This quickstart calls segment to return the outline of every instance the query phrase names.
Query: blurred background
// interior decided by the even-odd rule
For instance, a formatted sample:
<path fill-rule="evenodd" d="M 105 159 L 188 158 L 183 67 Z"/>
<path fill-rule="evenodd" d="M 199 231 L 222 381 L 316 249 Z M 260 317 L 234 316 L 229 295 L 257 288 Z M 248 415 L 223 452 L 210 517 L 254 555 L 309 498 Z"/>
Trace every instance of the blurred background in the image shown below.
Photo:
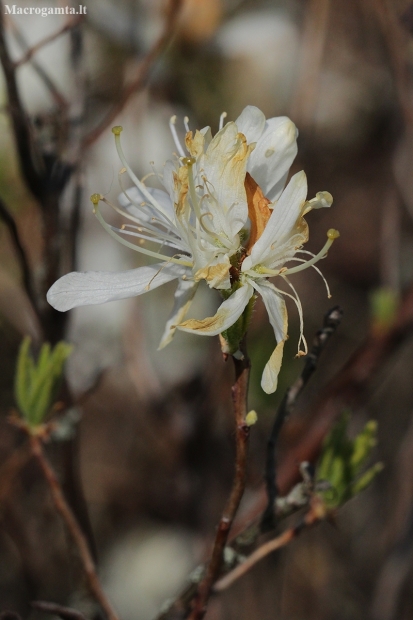
<path fill-rule="evenodd" d="M 334 207 L 309 214 L 310 238 L 307 249 L 318 253 L 331 226 L 342 234 L 321 266 L 332 290 L 330 300 L 316 271 L 299 273 L 293 278 L 304 308 L 305 334 L 310 343 L 327 310 L 338 303 L 345 317 L 282 435 L 284 493 L 296 478 L 299 461 L 316 453 L 320 440 L 308 447 L 309 436 L 324 432 L 345 407 L 352 409 L 352 432 L 357 432 L 369 418 L 379 420 L 379 443 L 376 456 L 386 467 L 370 489 L 341 509 L 334 524 L 324 523 L 265 561 L 222 596 L 212 599 L 206 620 L 308 620 L 407 619 L 413 616 L 413 386 L 412 295 L 413 259 L 413 4 L 408 0 L 174 0 L 86 0 L 86 17 L 3 14 L 5 42 L 10 58 L 0 84 L 0 385 L 0 609 L 40 618 L 28 605 L 34 598 L 71 605 L 93 616 L 76 558 L 38 470 L 30 462 L 8 481 L 9 463 L 24 438 L 7 420 L 14 405 L 13 380 L 17 351 L 23 335 L 29 334 L 35 343 L 65 339 L 75 345 L 67 367 L 66 403 L 71 404 L 72 433 L 47 447 L 69 499 L 87 531 L 93 532 L 104 587 L 124 620 L 154 620 L 164 602 L 178 592 L 190 570 L 207 556 L 215 528 L 231 484 L 234 456 L 231 400 L 232 364 L 223 362 L 218 340 L 179 333 L 165 350 L 156 351 L 172 304 L 173 286 L 167 285 L 139 298 L 83 308 L 61 316 L 47 307 L 44 294 L 57 277 L 73 269 L 117 271 L 136 267 L 147 262 L 111 239 L 94 218 L 89 197 L 94 191 L 117 200 L 119 163 L 110 127 L 121 123 L 126 157 L 139 177 L 162 167 L 175 148 L 167 123 L 176 113 L 178 134 L 184 136 L 183 118 L 187 115 L 192 129 L 209 125 L 215 133 L 223 110 L 234 121 L 246 105 L 257 105 L 267 117 L 287 114 L 299 128 L 299 153 L 291 172 L 306 170 L 310 198 L 323 189 L 334 195 Z M 242 514 L 259 515 L 266 442 L 278 403 L 304 363 L 294 358 L 300 325 L 295 307 L 289 305 L 290 334 L 276 395 L 266 396 L 260 388 L 261 371 L 275 344 L 266 313 L 258 301 L 247 342 L 252 361 L 250 404 L 260 417 L 252 432 L 248 484 Z M 204 287 L 195 300 L 192 316 L 203 317 L 214 313 L 220 299 Z M 10 96 L 10 70 L 16 78 L 28 136 L 21 132 Z M 61 6 L 56 1 L 17 2 L 16 7 Z M 33 153 L 24 153 L 24 140 L 32 143 Z"/>

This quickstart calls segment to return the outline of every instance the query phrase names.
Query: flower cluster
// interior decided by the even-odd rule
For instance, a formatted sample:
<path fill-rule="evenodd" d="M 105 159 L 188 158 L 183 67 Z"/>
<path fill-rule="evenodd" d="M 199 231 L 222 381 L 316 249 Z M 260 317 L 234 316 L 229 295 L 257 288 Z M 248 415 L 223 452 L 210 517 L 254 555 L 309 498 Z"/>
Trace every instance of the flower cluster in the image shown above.
<path fill-rule="evenodd" d="M 304 217 L 311 209 L 331 206 L 333 197 L 327 192 L 320 192 L 308 202 L 305 172 L 296 173 L 285 187 L 289 170 L 297 152 L 297 129 L 288 117 L 266 118 L 258 108 L 248 105 L 235 122 L 224 123 L 225 113 L 221 116 L 219 132 L 213 137 L 209 126 L 193 134 L 186 119 L 185 150 L 178 140 L 174 117 L 170 124 L 178 153 L 173 160 L 166 163 L 159 178 L 165 190 L 151 188 L 137 178 L 126 161 L 121 144 L 121 126 L 113 129 L 119 157 L 135 186 L 123 192 L 120 198 L 121 207 L 114 207 L 130 222 L 119 228 L 109 225 L 100 213 L 100 202 L 109 202 L 98 194 L 92 196 L 95 214 L 108 233 L 125 245 L 160 261 L 151 265 L 118 273 L 93 272 L 71 273 L 59 279 L 48 292 L 48 302 L 58 310 L 65 311 L 77 306 L 101 303 L 142 294 L 174 279 L 178 280 L 173 310 L 167 322 L 160 348 L 169 343 L 177 329 L 209 336 L 220 335 L 224 351 L 235 356 L 240 355 L 239 344 L 245 333 L 252 306 L 257 294 L 261 295 L 278 343 L 264 370 L 261 387 L 268 393 L 276 391 L 284 344 L 287 337 L 287 316 L 284 295 L 292 296 L 299 311 L 301 327 L 298 355 L 306 354 L 301 303 L 289 275 L 311 266 L 324 257 L 338 234 L 335 230 L 328 231 L 326 244 L 319 253 L 306 260 L 300 256 L 311 254 L 301 249 L 308 239 L 308 227 Z M 221 291 L 224 300 L 214 316 L 199 320 L 184 320 L 200 280 L 205 280 L 210 287 Z M 269 279 L 276 276 L 282 278 L 291 289 L 291 293 L 280 290 Z M 284 266 L 291 260 L 299 264 L 291 267 Z"/>

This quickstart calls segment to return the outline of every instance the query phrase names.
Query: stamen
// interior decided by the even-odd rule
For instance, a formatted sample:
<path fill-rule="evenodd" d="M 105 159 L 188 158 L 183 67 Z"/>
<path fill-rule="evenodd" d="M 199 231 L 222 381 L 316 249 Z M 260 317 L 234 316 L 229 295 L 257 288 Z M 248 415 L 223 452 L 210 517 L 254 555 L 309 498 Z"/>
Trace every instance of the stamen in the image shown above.
<path fill-rule="evenodd" d="M 180 156 L 184 157 L 185 155 L 183 148 L 180 143 L 177 133 L 175 125 L 176 123 L 176 115 L 175 115 L 170 118 L 170 120 L 169 124 L 171 133 L 175 143 L 175 145 L 180 155 Z"/>
<path fill-rule="evenodd" d="M 296 290 L 292 284 L 286 276 L 282 274 L 283 279 L 284 279 L 293 291 L 295 298 L 297 309 L 299 314 L 300 324 L 300 336 L 298 344 L 298 348 L 297 357 L 300 357 L 308 354 L 308 347 L 303 331 L 304 327 L 303 312 L 301 301 Z M 304 351 L 300 350 L 301 341 L 304 347 Z"/>
<path fill-rule="evenodd" d="M 157 177 L 157 174 L 155 170 L 152 171 L 154 172 L 147 173 L 143 178 L 142 176 L 141 182 L 144 183 L 145 183 L 147 179 L 152 177 L 155 176 Z M 154 163 L 155 162 L 150 162 L 151 167 Z"/>
<path fill-rule="evenodd" d="M 143 241 L 149 241 L 161 245 L 166 245 L 173 248 L 177 250 L 181 250 L 181 248 L 171 241 L 165 236 L 161 236 L 155 237 L 143 234 L 142 232 L 134 232 L 133 230 L 129 230 L 130 226 L 123 224 L 120 229 L 112 225 L 109 225 L 112 230 L 122 233 L 122 234 L 132 236 L 140 239 Z M 133 227 L 137 230 L 139 230 L 138 227 Z"/>
<path fill-rule="evenodd" d="M 186 116 L 184 118 L 184 125 L 187 132 L 189 132 L 190 131 L 189 126 L 189 118 L 190 117 Z"/>
<path fill-rule="evenodd" d="M 115 142 L 118 154 L 120 159 L 127 171 L 131 179 L 136 185 L 149 202 L 151 204 L 170 222 L 173 223 L 170 217 L 159 202 L 152 196 L 146 187 L 137 177 L 132 170 L 127 162 L 125 157 L 123 151 L 120 139 L 120 134 L 122 130 L 122 127 L 118 126 L 111 129 L 115 136 Z"/>
<path fill-rule="evenodd" d="M 337 239 L 340 235 L 338 231 L 334 229 L 329 229 L 327 233 L 328 240 L 327 241 L 319 253 L 317 254 L 311 259 L 307 261 L 303 264 L 299 266 L 288 269 L 282 275 L 289 275 L 303 270 L 313 265 L 320 260 L 326 257 L 328 251 L 335 239 Z M 277 273 L 272 275 L 278 275 Z"/>
<path fill-rule="evenodd" d="M 328 283 L 326 279 L 319 268 L 314 265 L 311 265 L 312 268 L 315 269 L 320 276 L 323 280 L 326 288 L 328 298 L 330 299 L 332 297 L 330 289 Z M 286 262 L 291 261 L 297 261 L 303 263 L 307 262 L 303 259 L 298 258 L 294 257 L 295 258 L 291 258 Z M 308 255 L 313 253 L 305 251 Z"/>
<path fill-rule="evenodd" d="M 135 245 L 127 241 L 121 237 L 106 223 L 101 214 L 98 207 L 99 198 L 96 203 L 96 194 L 91 197 L 93 203 L 95 206 L 94 213 L 98 220 L 106 231 L 113 237 L 122 244 L 129 248 L 155 258 L 159 259 L 163 261 L 169 258 L 164 255 L 146 249 Z M 192 262 L 176 259 L 171 259 L 171 262 L 181 265 L 191 267 L 193 266 Z"/>
<path fill-rule="evenodd" d="M 144 177 L 144 179 L 148 178 L 150 174 L 154 175 L 162 186 L 163 184 L 163 175 L 156 170 L 155 167 L 155 162 L 151 161 L 150 164 L 153 171 L 153 173 L 150 173 Z"/>
<path fill-rule="evenodd" d="M 103 200 L 103 196 L 99 194 L 95 193 L 90 196 L 90 199 L 93 204 L 93 213 L 95 214 L 100 200 Z"/>
<path fill-rule="evenodd" d="M 200 219 L 200 223 L 204 231 L 209 235 L 214 236 L 215 234 L 215 232 L 214 231 L 209 229 L 203 222 L 203 220 L 205 217 L 209 217 L 212 221 L 213 220 L 213 216 L 211 212 L 207 212 L 203 214 L 202 214 Z"/>
<path fill-rule="evenodd" d="M 219 132 L 223 127 L 225 118 L 227 117 L 227 113 L 225 112 L 224 112 L 220 115 L 219 128 Z"/>
<path fill-rule="evenodd" d="M 195 158 L 191 157 L 184 157 L 182 160 L 184 164 L 188 169 L 188 177 L 189 191 L 192 203 L 193 208 L 198 222 L 201 218 L 201 214 L 198 197 L 196 191 L 193 172 L 193 166 L 195 162 Z"/>

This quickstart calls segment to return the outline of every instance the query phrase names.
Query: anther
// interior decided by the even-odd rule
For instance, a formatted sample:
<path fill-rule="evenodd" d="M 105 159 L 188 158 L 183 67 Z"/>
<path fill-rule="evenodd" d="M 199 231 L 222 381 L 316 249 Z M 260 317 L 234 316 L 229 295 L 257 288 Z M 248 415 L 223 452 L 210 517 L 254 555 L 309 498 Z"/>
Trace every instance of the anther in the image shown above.
<path fill-rule="evenodd" d="M 191 166 L 195 164 L 196 163 L 196 159 L 193 157 L 181 157 L 181 160 L 183 164 L 187 166 Z"/>
<path fill-rule="evenodd" d="M 334 229 L 330 229 L 327 231 L 327 235 L 328 239 L 334 240 L 340 237 L 340 234 L 338 230 Z"/>
<path fill-rule="evenodd" d="M 112 128 L 112 132 L 115 136 L 119 136 L 123 130 L 123 127 L 121 126 L 116 126 Z"/>
<path fill-rule="evenodd" d="M 92 202 L 96 207 L 100 201 L 102 198 L 103 197 L 99 194 L 95 193 L 90 196 L 91 203 Z"/>

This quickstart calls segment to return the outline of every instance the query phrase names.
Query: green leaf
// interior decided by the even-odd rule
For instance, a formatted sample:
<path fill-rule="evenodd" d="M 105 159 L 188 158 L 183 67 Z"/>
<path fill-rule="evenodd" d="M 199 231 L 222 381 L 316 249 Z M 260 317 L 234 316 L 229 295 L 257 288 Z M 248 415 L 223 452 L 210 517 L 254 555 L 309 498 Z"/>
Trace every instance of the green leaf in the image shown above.
<path fill-rule="evenodd" d="M 329 490 L 321 492 L 325 504 L 331 508 L 337 508 L 363 490 L 368 486 L 384 466 L 378 462 L 363 473 L 362 472 L 374 446 L 377 442 L 377 422 L 371 419 L 353 441 L 348 437 L 347 432 L 350 417 L 348 412 L 343 415 L 325 439 L 316 472 L 316 481 L 328 481 Z"/>
<path fill-rule="evenodd" d="M 63 366 L 73 347 L 61 341 L 52 349 L 49 343 L 45 343 L 41 349 L 36 363 L 30 353 L 30 338 L 25 338 L 22 343 L 18 357 L 15 380 L 15 397 L 20 413 L 30 427 L 35 428 L 43 423 L 53 404 L 63 372 Z"/>
<path fill-rule="evenodd" d="M 380 473 L 384 468 L 384 464 L 380 462 L 377 462 L 370 468 L 353 484 L 352 491 L 352 496 L 356 495 L 367 488 L 369 486 L 379 472 Z"/>
<path fill-rule="evenodd" d="M 25 337 L 21 345 L 18 356 L 16 373 L 15 378 L 15 398 L 18 406 L 22 413 L 26 413 L 29 402 L 29 397 L 28 390 L 30 382 L 29 369 L 29 360 L 28 353 L 31 341 L 30 337 Z"/>

